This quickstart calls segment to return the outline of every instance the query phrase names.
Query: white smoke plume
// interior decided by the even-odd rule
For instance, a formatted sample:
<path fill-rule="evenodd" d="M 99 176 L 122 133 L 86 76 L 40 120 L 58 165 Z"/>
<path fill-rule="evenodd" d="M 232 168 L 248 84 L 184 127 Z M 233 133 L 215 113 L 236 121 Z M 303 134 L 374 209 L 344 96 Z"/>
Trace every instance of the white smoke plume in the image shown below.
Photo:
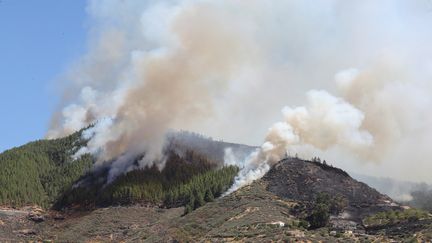
<path fill-rule="evenodd" d="M 333 147 L 338 147 L 356 154 L 359 154 L 373 147 L 373 138 L 371 134 L 361 128 L 364 118 L 363 113 L 342 99 L 332 96 L 328 92 L 312 90 L 307 93 L 307 106 L 294 108 L 288 107 L 283 108 L 282 112 L 284 117 L 284 121 L 275 123 L 268 131 L 265 141 L 262 146 L 253 153 L 240 165 L 242 169 L 236 178 L 233 186 L 227 193 L 232 192 L 245 185 L 263 176 L 273 164 L 288 156 L 298 156 L 302 157 L 313 156 L 314 152 L 318 150 L 326 150 Z M 229 154 L 230 150 L 225 152 Z"/>
<path fill-rule="evenodd" d="M 96 126 L 85 133 L 90 140 L 88 146 L 76 154 L 91 153 L 98 157 L 98 165 L 112 160 L 112 177 L 131 168 L 131 159 L 145 151 L 146 155 L 140 166 L 160 160 L 164 136 L 168 129 L 180 129 L 191 130 L 230 141 L 252 144 L 262 143 L 262 136 L 266 138 L 262 147 L 245 161 L 237 160 L 236 164 L 244 167 L 239 178 L 259 178 L 268 167 L 286 154 L 310 155 L 324 157 L 335 165 L 362 173 L 388 176 L 419 181 L 430 181 L 431 158 L 432 114 L 428 111 L 432 104 L 432 28 L 432 4 L 429 0 L 397 1 L 291 0 L 284 1 L 270 0 L 217 0 L 102 1 L 92 0 L 88 2 L 89 27 L 89 50 L 64 77 L 70 81 L 60 110 L 54 117 L 47 137 L 59 137 L 96 122 Z M 273 125 L 266 136 L 266 128 L 279 117 L 278 108 L 295 104 L 307 104 L 298 108 L 283 109 L 284 121 Z"/>
<path fill-rule="evenodd" d="M 87 147 L 81 149 L 75 156 L 90 153 L 98 157 L 97 165 L 110 161 L 111 165 L 110 176 L 132 169 L 134 158 L 145 152 L 145 158 L 140 162 L 142 167 L 157 161 L 162 162 L 161 151 L 167 129 L 182 128 L 190 124 L 195 124 L 212 113 L 214 99 L 227 84 L 233 73 L 253 62 L 255 55 L 244 32 L 236 31 L 241 27 L 234 24 L 230 26 L 220 26 L 220 19 L 226 14 L 218 5 L 187 1 L 173 2 L 155 2 L 138 6 L 134 3 L 115 2 L 105 3 L 91 0 L 89 8 L 97 14 L 102 14 L 104 18 L 119 20 L 121 26 L 123 21 L 135 21 L 142 24 L 135 24 L 136 29 L 132 29 L 130 33 L 109 30 L 102 32 L 99 40 L 77 70 L 71 74 L 79 86 L 88 82 L 80 91 L 78 100 L 63 108 L 60 124 L 55 124 L 47 136 L 56 137 L 75 131 L 92 123 L 97 124 L 84 134 L 89 140 Z M 125 20 L 123 15 L 133 11 L 128 8 L 137 7 L 144 9 L 136 16 L 128 16 Z M 119 18 L 115 15 L 118 7 L 126 12 Z M 110 73 L 110 76 L 97 73 L 98 71 Z"/>

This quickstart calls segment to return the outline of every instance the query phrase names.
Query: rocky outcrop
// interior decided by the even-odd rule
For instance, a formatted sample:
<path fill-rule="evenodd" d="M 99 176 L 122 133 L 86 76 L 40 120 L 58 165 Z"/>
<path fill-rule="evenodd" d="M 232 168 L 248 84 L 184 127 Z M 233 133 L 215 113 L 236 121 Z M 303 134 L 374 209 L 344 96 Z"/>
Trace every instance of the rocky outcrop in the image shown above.
<path fill-rule="evenodd" d="M 45 221 L 45 217 L 44 213 L 45 213 L 43 209 L 39 207 L 34 206 L 29 208 L 28 219 L 34 222 L 39 223 Z"/>

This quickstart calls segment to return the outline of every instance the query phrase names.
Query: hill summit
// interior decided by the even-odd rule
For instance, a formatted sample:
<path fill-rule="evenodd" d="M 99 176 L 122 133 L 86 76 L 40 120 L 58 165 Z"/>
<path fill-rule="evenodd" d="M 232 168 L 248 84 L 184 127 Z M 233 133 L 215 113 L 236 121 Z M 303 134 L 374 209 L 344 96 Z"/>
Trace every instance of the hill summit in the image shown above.
<path fill-rule="evenodd" d="M 317 202 L 319 196 L 325 195 L 334 200 L 339 208 L 330 213 L 335 214 L 331 221 L 336 226 L 344 228 L 356 229 L 362 224 L 362 219 L 377 212 L 392 210 L 401 210 L 401 207 L 390 198 L 365 184 L 357 181 L 348 175 L 348 173 L 338 168 L 333 167 L 325 163 L 321 163 L 316 161 L 310 161 L 293 158 L 289 158 L 281 161 L 271 168 L 269 172 L 261 179 L 266 185 L 266 190 L 282 198 L 303 202 L 308 208 L 313 208 Z"/>

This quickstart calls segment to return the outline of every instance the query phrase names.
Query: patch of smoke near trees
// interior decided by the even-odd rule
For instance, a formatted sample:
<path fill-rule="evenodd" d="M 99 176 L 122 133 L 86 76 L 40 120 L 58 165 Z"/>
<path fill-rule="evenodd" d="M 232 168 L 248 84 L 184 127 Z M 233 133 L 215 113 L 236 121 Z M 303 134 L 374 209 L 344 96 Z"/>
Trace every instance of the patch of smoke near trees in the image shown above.
<path fill-rule="evenodd" d="M 287 153 L 309 158 L 318 156 L 334 162 L 339 166 L 362 172 L 416 180 L 430 181 L 430 148 L 432 114 L 428 110 L 432 103 L 431 71 L 432 55 L 430 22 L 432 17 L 425 1 L 361 1 L 349 4 L 341 0 L 312 2 L 306 1 L 202 1 L 198 0 L 156 1 L 88 1 L 87 9 L 90 25 L 88 51 L 64 76 L 70 82 L 59 110 L 53 117 L 48 137 L 59 137 L 94 123 L 86 134 L 89 143 L 77 155 L 91 153 L 97 158 L 96 166 L 111 166 L 110 175 L 115 177 L 131 169 L 131 161 L 144 152 L 146 156 L 136 164 L 141 168 L 155 163 L 163 168 L 163 149 L 167 130 L 189 130 L 235 142 L 263 145 L 244 159 L 226 154 L 226 163 L 239 165 L 242 169 L 236 181 L 237 188 L 258 178 Z M 265 134 L 266 127 L 280 119 L 278 110 L 284 106 L 282 122 L 274 123 Z"/>
<path fill-rule="evenodd" d="M 422 185 L 417 188 L 416 188 L 410 193 L 412 197 L 412 200 L 408 202 L 408 204 L 414 207 L 423 209 L 432 212 L 432 186 Z"/>

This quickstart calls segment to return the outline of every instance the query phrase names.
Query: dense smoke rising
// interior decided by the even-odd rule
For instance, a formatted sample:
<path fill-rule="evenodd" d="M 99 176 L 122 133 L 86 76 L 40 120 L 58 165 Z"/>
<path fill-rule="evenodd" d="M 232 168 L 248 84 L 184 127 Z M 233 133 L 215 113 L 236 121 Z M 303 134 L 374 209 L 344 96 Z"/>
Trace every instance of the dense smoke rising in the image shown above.
<path fill-rule="evenodd" d="M 256 179 L 261 177 L 269 170 L 270 166 L 288 156 L 298 156 L 303 157 L 313 155 L 313 151 L 320 150 L 326 150 L 332 147 L 339 147 L 354 154 L 361 154 L 369 149 L 373 146 L 373 138 L 371 134 L 365 130 L 361 129 L 364 117 L 362 112 L 340 98 L 336 98 L 325 91 L 320 91 L 312 90 L 307 93 L 307 106 L 294 108 L 287 107 L 283 108 L 284 121 L 276 123 L 269 129 L 264 143 L 257 151 L 251 154 L 241 165 L 242 169 L 237 177 L 234 185 L 228 193 L 236 190 L 240 187 Z M 229 160 L 227 164 L 233 164 Z"/>
<path fill-rule="evenodd" d="M 97 156 L 99 164 L 110 161 L 111 165 L 110 178 L 131 168 L 135 157 L 145 152 L 145 157 L 140 163 L 144 166 L 154 162 L 162 163 L 161 150 L 167 130 L 196 124 L 204 117 L 208 117 L 212 112 L 214 99 L 224 87 L 232 74 L 253 61 L 254 55 L 248 47 L 248 39 L 238 33 L 235 24 L 229 27 L 221 27 L 218 22 L 225 13 L 214 6 L 206 4 L 181 2 L 177 3 L 160 2 L 141 7 L 144 11 L 134 20 L 142 23 L 130 33 L 115 32 L 121 42 L 115 47 L 111 42 L 111 34 L 102 33 L 99 41 L 96 45 L 96 51 L 90 53 L 84 60 L 83 66 L 70 75 L 79 83 L 88 78 L 80 92 L 79 104 L 74 103 L 65 107 L 62 111 L 63 118 L 61 124 L 54 124 L 54 129 L 49 132 L 50 137 L 60 136 L 77 130 L 91 123 L 97 124 L 83 134 L 89 141 L 88 146 L 77 152 L 76 156 L 86 153 L 91 153 Z M 88 8 L 99 13 L 101 7 L 138 7 L 133 5 L 127 6 L 122 2 L 109 4 L 93 1 Z M 112 72 L 113 77 L 94 76 L 101 64 L 104 71 Z M 116 60 L 112 63 L 105 64 L 106 52 L 114 52 Z M 103 54 L 98 53 L 100 48 L 108 48 Z M 109 12 L 107 18 L 116 17 Z M 126 41 L 128 33 L 132 41 Z M 117 9 L 103 9 L 108 11 L 117 11 Z M 96 90 L 93 86 L 99 87 L 102 91 Z"/>
<path fill-rule="evenodd" d="M 111 177 L 131 169 L 130 159 L 146 151 L 141 166 L 163 159 L 160 154 L 167 129 L 185 129 L 236 142 L 259 144 L 265 136 L 264 144 L 246 160 L 226 161 L 242 166 L 236 185 L 243 185 L 261 176 L 274 163 L 287 154 L 306 157 L 321 156 L 338 166 L 363 173 L 429 181 L 432 152 L 428 147 L 432 136 L 432 114 L 427 110 L 432 104 L 432 51 L 431 40 L 432 2 L 425 0 L 403 1 L 349 1 L 337 0 L 303 1 L 177 0 L 155 1 L 95 1 L 88 1 L 89 22 L 91 27 L 88 53 L 65 75 L 70 82 L 61 109 L 54 117 L 48 137 L 59 137 L 96 122 L 96 126 L 84 133 L 90 143 L 76 154 L 93 153 L 98 159 L 98 165 L 111 160 Z M 266 136 L 266 128 L 279 118 L 279 108 L 287 106 L 283 111 L 283 121 L 272 125 Z"/>

